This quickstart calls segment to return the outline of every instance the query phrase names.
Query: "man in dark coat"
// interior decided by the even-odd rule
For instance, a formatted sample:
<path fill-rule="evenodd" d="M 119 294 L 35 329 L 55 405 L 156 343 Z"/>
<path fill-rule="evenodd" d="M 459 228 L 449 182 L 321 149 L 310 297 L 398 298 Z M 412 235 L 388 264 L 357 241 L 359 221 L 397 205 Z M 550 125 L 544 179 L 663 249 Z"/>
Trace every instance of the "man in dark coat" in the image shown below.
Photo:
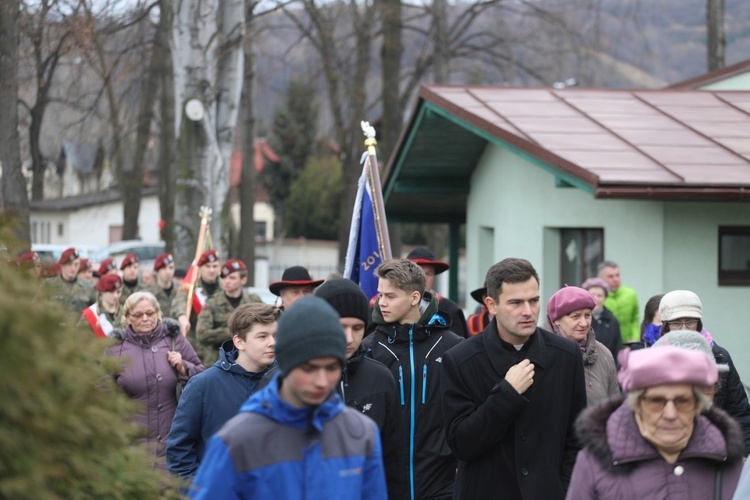
<path fill-rule="evenodd" d="M 583 363 L 581 353 L 576 344 L 537 327 L 540 304 L 538 275 L 530 263 L 522 259 L 506 259 L 489 268 L 486 280 L 488 290 L 485 304 L 494 318 L 484 331 L 448 351 L 443 357 L 442 386 L 442 403 L 448 443 L 459 460 L 454 495 L 457 499 L 493 498 L 512 499 L 564 499 L 579 448 L 574 433 L 574 420 L 586 404 Z"/>

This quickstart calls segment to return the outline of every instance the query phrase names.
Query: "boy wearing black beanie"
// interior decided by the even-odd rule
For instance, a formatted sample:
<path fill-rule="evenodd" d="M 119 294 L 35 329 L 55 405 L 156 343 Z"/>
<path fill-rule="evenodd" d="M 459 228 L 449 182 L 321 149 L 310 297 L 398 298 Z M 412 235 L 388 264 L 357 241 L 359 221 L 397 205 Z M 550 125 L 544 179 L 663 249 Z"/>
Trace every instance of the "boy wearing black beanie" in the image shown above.
<path fill-rule="evenodd" d="M 248 399 L 235 417 L 228 421 L 210 441 L 190 494 L 192 498 L 237 498 L 238 492 L 246 499 L 289 498 L 387 498 L 379 433 L 376 425 L 371 419 L 344 405 L 334 389 L 339 381 L 346 358 L 346 340 L 336 311 L 322 299 L 309 295 L 303 298 L 281 316 L 277 330 L 275 350 L 279 371 L 269 384 Z"/>
<path fill-rule="evenodd" d="M 349 279 L 339 278 L 326 281 L 316 291 L 314 295 L 327 301 L 337 312 L 347 340 L 346 352 L 347 360 L 337 391 L 347 405 L 372 418 L 380 428 L 387 486 L 389 499 L 399 500 L 408 498 L 408 479 L 406 473 L 406 458 L 403 445 L 405 438 L 400 415 L 401 411 L 397 385 L 389 370 L 381 363 L 365 356 L 365 352 L 361 345 L 367 324 L 369 313 L 368 299 L 359 286 Z"/>

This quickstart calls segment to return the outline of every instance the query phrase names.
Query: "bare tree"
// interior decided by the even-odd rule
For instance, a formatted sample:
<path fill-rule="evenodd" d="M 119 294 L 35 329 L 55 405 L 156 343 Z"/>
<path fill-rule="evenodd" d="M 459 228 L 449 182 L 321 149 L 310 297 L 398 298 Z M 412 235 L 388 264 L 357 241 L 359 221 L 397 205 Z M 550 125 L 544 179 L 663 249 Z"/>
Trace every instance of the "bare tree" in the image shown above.
<path fill-rule="evenodd" d="M 160 80 L 161 93 L 160 104 L 160 116 L 161 120 L 158 167 L 159 202 L 161 215 L 164 225 L 162 232 L 167 251 L 174 252 L 175 221 L 174 216 L 174 197 L 176 133 L 175 124 L 175 96 L 174 79 L 170 41 L 173 27 L 173 19 L 172 0 L 159 0 L 160 13 L 155 50 L 160 52 L 158 73 Z"/>
<path fill-rule="evenodd" d="M 18 25 L 19 13 L 19 0 L 5 0 L 0 7 L 0 167 L 2 167 L 2 203 L 4 211 L 14 222 L 16 231 L 22 240 L 30 243 L 28 196 L 25 179 L 23 175 L 19 144 L 18 123 L 18 79 L 19 45 Z"/>

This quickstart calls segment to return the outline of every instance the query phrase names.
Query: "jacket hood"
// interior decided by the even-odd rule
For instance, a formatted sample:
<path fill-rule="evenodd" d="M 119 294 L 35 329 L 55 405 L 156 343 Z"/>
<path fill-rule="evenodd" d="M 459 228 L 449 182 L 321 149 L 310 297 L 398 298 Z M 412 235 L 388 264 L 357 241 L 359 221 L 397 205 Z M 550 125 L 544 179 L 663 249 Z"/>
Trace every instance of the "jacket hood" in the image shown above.
<path fill-rule="evenodd" d="M 235 362 L 239 353 L 231 339 L 223 341 L 219 350 L 219 359 L 215 362 L 213 366 L 226 372 L 229 372 L 244 376 L 249 376 L 253 380 L 260 380 L 272 369 L 276 367 L 276 362 L 272 363 L 269 367 L 259 372 L 250 372 Z"/>
<path fill-rule="evenodd" d="M 342 400 L 334 390 L 329 398 L 321 404 L 315 407 L 309 406 L 297 408 L 283 400 L 279 394 L 279 388 L 282 381 L 281 373 L 277 372 L 268 384 L 248 399 L 240 408 L 240 412 L 257 413 L 282 424 L 298 428 L 306 428 L 311 426 L 322 432 L 323 426 L 341 412 L 344 407 Z"/>
<path fill-rule="evenodd" d="M 433 293 L 426 290 L 419 305 L 421 316 L 417 323 L 413 324 L 409 324 L 387 323 L 383 318 L 380 308 L 379 303 L 375 304 L 372 317 L 374 324 L 378 325 L 376 329 L 384 333 L 395 342 L 408 342 L 410 330 L 415 339 L 429 336 L 432 329 L 449 329 L 452 323 L 450 316 L 442 311 L 438 311 L 439 305 L 438 301 Z"/>
<path fill-rule="evenodd" d="M 627 473 L 635 467 L 638 461 L 659 456 L 655 447 L 641 438 L 632 413 L 624 396 L 619 396 L 601 402 L 585 410 L 576 421 L 576 432 L 582 445 L 587 448 L 606 470 L 613 473 Z M 686 448 L 682 452 L 682 457 L 697 456 L 709 458 L 730 465 L 742 460 L 744 449 L 744 443 L 741 431 L 737 423 L 722 410 L 712 407 L 696 417 L 693 434 Z"/>
<path fill-rule="evenodd" d="M 166 317 L 160 324 L 158 324 L 154 331 L 155 332 L 161 328 L 163 328 L 166 335 L 171 338 L 175 338 L 181 331 L 179 323 L 174 319 Z M 111 337 L 117 341 L 122 342 L 126 335 L 127 328 L 114 328 L 111 333 Z"/>

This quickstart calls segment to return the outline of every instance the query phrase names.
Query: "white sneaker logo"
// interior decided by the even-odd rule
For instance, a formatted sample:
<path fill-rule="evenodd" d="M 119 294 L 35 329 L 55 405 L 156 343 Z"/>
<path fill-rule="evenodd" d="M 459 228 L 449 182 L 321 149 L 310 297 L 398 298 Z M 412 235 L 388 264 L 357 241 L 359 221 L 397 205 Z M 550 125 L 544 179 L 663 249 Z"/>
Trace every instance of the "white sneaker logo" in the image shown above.
<path fill-rule="evenodd" d="M 369 411 L 372 408 L 372 404 L 370 403 L 366 404 L 365 404 L 362 409 L 362 413 Z"/>
<path fill-rule="evenodd" d="M 442 361 L 442 357 L 439 357 L 434 360 L 438 363 L 441 363 Z"/>

